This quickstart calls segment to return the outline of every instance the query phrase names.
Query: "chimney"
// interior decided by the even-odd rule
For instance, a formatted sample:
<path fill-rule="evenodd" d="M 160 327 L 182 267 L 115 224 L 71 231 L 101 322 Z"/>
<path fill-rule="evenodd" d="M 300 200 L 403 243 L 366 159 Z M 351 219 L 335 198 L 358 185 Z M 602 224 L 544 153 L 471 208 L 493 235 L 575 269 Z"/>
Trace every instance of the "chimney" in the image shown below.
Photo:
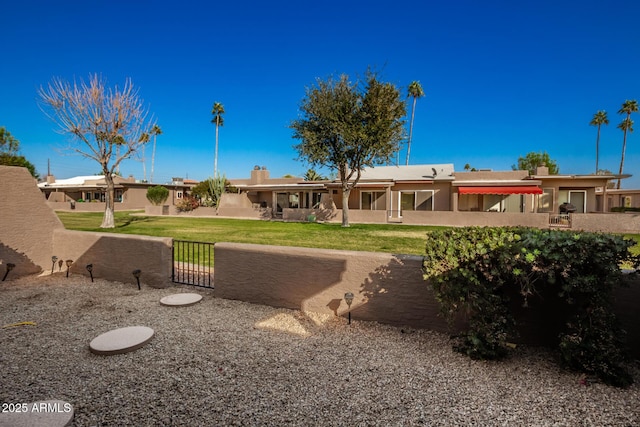
<path fill-rule="evenodd" d="M 48 174 L 46 177 L 46 182 L 47 184 L 51 184 L 55 183 L 55 177 L 52 175 Z"/>
<path fill-rule="evenodd" d="M 264 166 L 261 170 L 259 167 L 255 167 L 251 172 L 250 184 L 254 185 L 258 184 L 262 184 L 267 180 L 269 179 L 269 172 Z"/>
<path fill-rule="evenodd" d="M 544 176 L 549 175 L 549 169 L 545 164 L 541 164 L 536 168 L 535 175 L 540 176 Z"/>

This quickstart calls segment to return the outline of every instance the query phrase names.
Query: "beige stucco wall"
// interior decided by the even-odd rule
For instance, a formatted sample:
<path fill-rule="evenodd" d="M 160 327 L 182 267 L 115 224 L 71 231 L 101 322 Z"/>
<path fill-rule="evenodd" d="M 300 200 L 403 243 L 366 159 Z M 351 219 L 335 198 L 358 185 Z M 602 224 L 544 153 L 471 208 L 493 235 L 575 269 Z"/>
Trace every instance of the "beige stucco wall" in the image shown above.
<path fill-rule="evenodd" d="M 309 216 L 313 216 L 315 219 L 315 221 L 320 221 L 327 222 L 331 221 L 336 218 L 337 212 L 333 209 L 324 209 L 320 208 L 316 209 L 301 209 L 284 208 L 282 218 L 285 221 L 293 221 L 304 222 L 309 221 Z"/>
<path fill-rule="evenodd" d="M 417 256 L 362 252 L 230 243 L 216 243 L 215 248 L 215 293 L 217 297 L 338 316 L 345 316 L 349 311 L 344 299 L 345 292 L 352 292 L 355 296 L 351 311 L 353 319 L 378 321 L 382 323 L 450 332 L 450 327 L 439 314 L 439 305 L 435 299 L 430 285 L 422 277 L 422 258 Z M 637 321 L 637 308 L 640 304 L 640 278 L 635 277 L 631 287 L 617 289 L 615 310 L 628 335 L 628 342 L 634 355 L 640 356 L 640 325 Z M 520 336 L 518 342 L 538 344 L 555 340 L 555 335 L 549 337 L 549 312 L 532 308 L 519 314 Z"/>
<path fill-rule="evenodd" d="M 172 239 L 155 237 L 106 233 L 92 233 L 60 229 L 53 232 L 54 254 L 60 259 L 75 261 L 70 270 L 72 274 L 89 275 L 86 269 L 86 264 L 93 264 L 93 276 L 128 283 L 137 283 L 131 271 L 138 269 L 142 271 L 140 283 L 156 287 L 164 287 L 170 284 L 172 260 Z"/>
<path fill-rule="evenodd" d="M 52 209 L 56 211 L 68 211 L 91 212 L 104 212 L 106 205 L 104 202 L 74 202 L 70 201 L 62 202 L 56 202 L 46 201 L 47 205 Z M 146 201 L 143 203 L 114 202 L 114 207 L 115 211 L 136 210 L 145 209 L 150 202 Z"/>
<path fill-rule="evenodd" d="M 247 193 L 223 193 L 220 199 L 219 208 L 231 207 L 236 208 L 252 208 L 252 202 L 248 197 Z"/>
<path fill-rule="evenodd" d="M 572 228 L 578 230 L 619 233 L 631 233 L 635 234 L 640 233 L 640 213 L 636 212 L 628 212 L 624 213 L 608 213 L 586 214 L 572 214 Z"/>
<path fill-rule="evenodd" d="M 145 214 L 155 216 L 168 215 L 170 211 L 170 206 L 168 205 L 146 205 L 145 208 Z"/>
<path fill-rule="evenodd" d="M 17 265 L 8 278 L 41 272 L 51 272 L 52 256 L 57 256 L 61 260 L 74 260 L 70 273 L 89 275 L 85 266 L 91 263 L 94 267 L 94 277 L 100 277 L 104 279 L 135 283 L 135 279 L 131 273 L 135 269 L 142 270 L 141 283 L 158 287 L 167 285 L 170 281 L 172 262 L 172 239 L 166 238 L 71 231 L 65 230 L 59 219 L 45 201 L 44 196 L 34 180 L 25 168 L 0 166 L 0 264 L 13 263 Z M 20 194 L 19 198 L 6 196 Z M 0 271 L 4 273 L 4 265 Z"/>
<path fill-rule="evenodd" d="M 448 325 L 438 314 L 439 308 L 431 289 L 422 278 L 421 266 L 422 258 L 416 256 L 261 245 L 226 243 L 216 243 L 215 248 L 215 293 L 218 297 L 320 313 L 344 316 L 348 312 L 343 297 L 346 292 L 353 292 L 355 296 L 351 311 L 353 318 L 444 331 L 448 330 Z"/>
<path fill-rule="evenodd" d="M 42 192 L 38 189 L 36 181 L 25 168 L 6 166 L 0 166 L 0 264 L 3 264 L 0 273 L 4 275 L 4 270 L 6 263 L 12 263 L 16 265 L 15 269 L 11 272 L 11 276 L 17 276 L 36 273 L 50 266 L 53 247 L 53 239 L 52 234 L 54 230 L 63 229 L 63 225 L 53 211 L 46 204 Z"/>

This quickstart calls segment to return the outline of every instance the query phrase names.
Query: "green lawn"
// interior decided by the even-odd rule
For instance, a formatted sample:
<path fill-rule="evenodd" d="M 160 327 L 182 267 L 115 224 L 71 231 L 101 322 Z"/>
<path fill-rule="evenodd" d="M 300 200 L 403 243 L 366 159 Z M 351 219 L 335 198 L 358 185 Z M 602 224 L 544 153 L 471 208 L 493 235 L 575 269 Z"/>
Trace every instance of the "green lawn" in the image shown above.
<path fill-rule="evenodd" d="M 340 224 L 296 223 L 217 218 L 200 218 L 157 216 L 145 216 L 138 212 L 134 215 L 130 212 L 115 212 L 116 228 L 111 231 L 99 228 L 104 213 L 86 213 L 56 212 L 66 228 L 72 230 L 95 231 L 145 235 L 163 237 L 171 237 L 175 239 L 208 242 L 234 242 L 335 249 L 339 249 L 423 255 L 426 242 L 425 235 L 427 231 L 439 227 L 389 224 L 354 224 L 348 228 L 342 228 Z M 624 235 L 640 243 L 640 234 Z M 632 248 L 632 253 L 640 255 L 640 244 Z"/>
<path fill-rule="evenodd" d="M 116 228 L 112 230 L 99 229 L 103 213 L 84 213 L 56 212 L 67 229 L 74 230 L 108 232 L 166 237 L 171 237 L 175 239 L 208 242 L 234 242 L 351 250 L 422 255 L 426 242 L 425 232 L 438 227 L 385 224 L 355 224 L 348 228 L 342 228 L 340 224 L 296 223 L 217 218 L 198 218 L 133 215 L 129 212 L 115 212 Z"/>

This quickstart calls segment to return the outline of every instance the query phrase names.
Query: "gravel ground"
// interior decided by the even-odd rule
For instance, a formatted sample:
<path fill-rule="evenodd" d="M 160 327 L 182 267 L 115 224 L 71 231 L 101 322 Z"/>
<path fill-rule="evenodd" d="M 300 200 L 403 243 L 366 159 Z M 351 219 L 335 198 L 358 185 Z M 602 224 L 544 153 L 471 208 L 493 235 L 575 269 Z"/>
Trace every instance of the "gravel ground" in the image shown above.
<path fill-rule="evenodd" d="M 134 283 L 124 284 L 77 276 L 67 278 L 63 275 L 28 277 L 0 283 L 0 327 L 29 320 L 37 324 L 0 328 L 0 403 L 25 403 L 56 398 L 72 403 L 75 411 L 74 426 L 209 426 L 218 425 L 389 426 L 406 425 L 549 426 L 640 426 L 640 368 L 637 362 L 632 367 L 637 384 L 627 389 L 618 389 L 596 382 L 582 384 L 580 374 L 560 370 L 552 353 L 538 349 L 518 348 L 509 360 L 498 362 L 477 362 L 451 351 L 448 336 L 424 330 L 401 329 L 370 322 L 355 321 L 349 326 L 344 318 L 324 318 L 293 311 L 215 298 L 213 291 L 181 286 L 164 289 L 143 288 L 139 293 Z M 91 354 L 87 344 L 97 336 L 115 328 L 140 325 L 155 329 L 155 336 L 149 344 L 134 352 L 110 357 Z M 179 292 L 198 292 L 205 296 L 200 303 L 187 307 L 168 307 L 158 304 L 161 297 Z"/>

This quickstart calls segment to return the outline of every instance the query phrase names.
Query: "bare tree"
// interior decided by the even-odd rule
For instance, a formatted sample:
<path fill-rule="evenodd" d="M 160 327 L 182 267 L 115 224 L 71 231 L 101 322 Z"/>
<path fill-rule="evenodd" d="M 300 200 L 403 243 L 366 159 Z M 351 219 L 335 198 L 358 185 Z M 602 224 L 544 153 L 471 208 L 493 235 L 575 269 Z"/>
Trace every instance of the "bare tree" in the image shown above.
<path fill-rule="evenodd" d="M 51 119 L 59 125 L 59 133 L 71 136 L 71 142 L 67 150 L 98 162 L 105 177 L 107 188 L 105 210 L 101 228 L 115 228 L 114 209 L 115 194 L 114 175 L 123 161 L 135 156 L 148 140 L 144 135 L 150 134 L 154 123 L 132 83 L 130 79 L 126 80 L 123 87 L 108 88 L 100 75 L 90 75 L 88 82 L 81 81 L 72 83 L 56 77 L 46 87 L 41 87 L 38 92 L 43 110 Z"/>

